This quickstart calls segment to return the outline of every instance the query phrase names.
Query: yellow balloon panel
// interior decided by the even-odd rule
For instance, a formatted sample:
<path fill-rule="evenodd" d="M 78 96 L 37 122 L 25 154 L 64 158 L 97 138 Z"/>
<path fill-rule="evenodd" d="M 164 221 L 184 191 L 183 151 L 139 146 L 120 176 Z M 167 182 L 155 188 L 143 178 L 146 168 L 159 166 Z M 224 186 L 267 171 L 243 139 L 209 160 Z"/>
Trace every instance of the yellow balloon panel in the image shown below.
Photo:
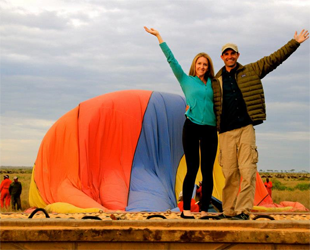
<path fill-rule="evenodd" d="M 29 193 L 29 203 L 30 207 L 44 208 L 48 205 L 42 199 L 36 184 L 34 180 L 35 166 L 35 164 L 32 171 L 32 173 L 30 186 Z"/>
<path fill-rule="evenodd" d="M 214 165 L 213 174 L 213 178 L 214 184 L 212 196 L 216 198 L 221 201 L 222 201 L 222 190 L 224 186 L 225 180 L 225 179 L 223 175 L 222 170 L 218 162 L 218 154 L 219 150 L 218 149 Z M 177 200 L 179 196 L 179 194 L 182 190 L 183 183 L 187 170 L 186 162 L 185 160 L 185 156 L 184 154 L 179 164 L 177 173 L 176 177 L 175 192 Z M 202 178 L 201 169 L 199 165 L 199 169 L 196 177 L 195 184 L 199 185 L 199 181 L 202 181 Z"/>
<path fill-rule="evenodd" d="M 104 211 L 98 208 L 80 208 L 68 203 L 60 202 L 55 202 L 57 203 L 50 204 L 45 207 L 45 210 L 50 213 L 54 212 L 55 213 L 101 213 Z"/>

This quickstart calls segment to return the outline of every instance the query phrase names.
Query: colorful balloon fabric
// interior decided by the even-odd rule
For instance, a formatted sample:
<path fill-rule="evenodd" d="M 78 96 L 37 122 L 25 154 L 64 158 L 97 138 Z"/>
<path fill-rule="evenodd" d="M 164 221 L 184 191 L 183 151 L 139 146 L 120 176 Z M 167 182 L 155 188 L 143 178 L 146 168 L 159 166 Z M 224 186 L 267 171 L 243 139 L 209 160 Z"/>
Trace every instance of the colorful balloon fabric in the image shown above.
<path fill-rule="evenodd" d="M 177 207 L 174 190 L 177 169 L 183 154 L 181 138 L 184 120 L 185 100 L 180 96 L 171 94 L 138 90 L 122 91 L 107 94 L 85 101 L 59 119 L 46 134 L 41 144 L 33 172 L 33 179 L 30 190 L 30 206 L 40 207 L 59 202 L 65 202 L 80 208 L 99 208 L 103 210 L 129 210 L 162 210 Z M 144 195 L 155 200 L 149 203 L 145 197 L 140 205 L 140 200 Z"/>
<path fill-rule="evenodd" d="M 29 194 L 29 200 L 30 206 L 43 208 L 51 204 L 59 204 L 63 207 L 68 203 L 68 209 L 72 209 L 72 206 L 83 209 L 96 208 L 105 211 L 112 210 L 135 211 L 163 211 L 176 208 L 178 195 L 182 188 L 182 184 L 186 171 L 186 167 L 182 145 L 182 130 L 185 119 L 184 113 L 186 105 L 183 97 L 173 94 L 140 90 L 129 90 L 105 94 L 86 101 L 64 115 L 52 126 L 43 139 L 37 157 L 33 171 Z M 216 159 L 214 167 L 214 189 L 213 196 L 221 201 L 221 193 L 224 183 L 224 178 Z M 256 203 L 261 203 L 268 195 L 260 179 L 257 185 L 262 187 Z M 201 180 L 200 172 L 195 183 Z"/>

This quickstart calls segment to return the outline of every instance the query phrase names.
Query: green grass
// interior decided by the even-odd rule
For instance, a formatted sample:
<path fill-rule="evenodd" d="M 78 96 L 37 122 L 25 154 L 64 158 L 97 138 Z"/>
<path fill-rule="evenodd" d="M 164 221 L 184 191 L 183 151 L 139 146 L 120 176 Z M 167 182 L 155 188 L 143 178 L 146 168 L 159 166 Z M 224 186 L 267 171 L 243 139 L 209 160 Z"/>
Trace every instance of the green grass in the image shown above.
<path fill-rule="evenodd" d="M 293 188 L 292 186 L 282 183 L 285 182 L 287 183 L 287 181 L 284 181 L 282 182 L 276 179 L 274 179 L 272 180 L 273 184 L 273 190 L 282 190 L 280 191 L 286 190 L 293 191 L 298 190 L 305 191 L 310 190 L 310 185 L 309 181 L 300 181 L 301 183 L 296 184 Z"/>

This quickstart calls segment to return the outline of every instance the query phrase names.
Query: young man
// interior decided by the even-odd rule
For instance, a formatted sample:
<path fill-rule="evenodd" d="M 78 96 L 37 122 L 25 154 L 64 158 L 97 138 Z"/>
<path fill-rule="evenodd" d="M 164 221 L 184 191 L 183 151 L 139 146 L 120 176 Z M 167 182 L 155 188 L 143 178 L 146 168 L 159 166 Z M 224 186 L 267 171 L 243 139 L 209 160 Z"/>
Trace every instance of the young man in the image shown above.
<path fill-rule="evenodd" d="M 255 191 L 258 156 L 255 138 L 255 131 L 253 126 L 260 124 L 266 119 L 264 94 L 261 79 L 287 59 L 303 42 L 309 38 L 309 31 L 302 30 L 299 35 L 295 32 L 294 38 L 276 52 L 253 63 L 248 64 L 244 66 L 237 62 L 240 55 L 237 45 L 229 43 L 222 47 L 222 53 L 221 57 L 225 65 L 216 75 L 218 81 L 212 83 L 215 97 L 215 108 L 218 112 L 217 123 L 217 127 L 219 131 L 219 147 L 220 145 L 219 159 L 225 179 L 225 184 L 222 195 L 223 212 L 220 216 L 221 219 L 248 220 L 250 212 L 253 206 Z M 241 176 L 242 177 L 241 188 L 239 195 L 238 194 Z"/>

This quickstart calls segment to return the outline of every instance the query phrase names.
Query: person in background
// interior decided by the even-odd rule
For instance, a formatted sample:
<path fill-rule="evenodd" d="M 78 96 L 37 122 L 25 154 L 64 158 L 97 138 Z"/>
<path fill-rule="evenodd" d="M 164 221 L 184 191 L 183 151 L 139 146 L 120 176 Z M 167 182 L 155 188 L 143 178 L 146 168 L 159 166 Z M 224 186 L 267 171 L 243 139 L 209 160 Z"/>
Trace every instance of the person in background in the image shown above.
<path fill-rule="evenodd" d="M 9 191 L 10 184 L 13 182 L 9 179 L 9 175 L 4 175 L 4 179 L 1 183 L 0 187 L 1 199 L 1 208 L 3 208 L 5 206 L 7 208 L 9 207 L 11 198 Z"/>
<path fill-rule="evenodd" d="M 183 184 L 183 191 L 184 209 L 180 216 L 185 219 L 195 219 L 190 210 L 193 189 L 196 177 L 199 167 L 199 147 L 201 151 L 201 169 L 203 181 L 202 186 L 201 217 L 207 216 L 210 201 L 213 189 L 213 167 L 217 149 L 218 140 L 216 126 L 216 115 L 214 109 L 214 100 L 219 101 L 219 97 L 214 96 L 212 86 L 212 82 L 214 78 L 214 73 L 213 64 L 210 56 L 205 53 L 198 53 L 195 57 L 190 68 L 189 75 L 185 73 L 174 56 L 167 44 L 162 38 L 157 30 L 144 27 L 147 32 L 157 37 L 161 48 L 170 66 L 182 89 L 185 96 L 187 105 L 185 114 L 186 118 L 183 128 L 182 141 L 187 167 L 187 172 Z"/>
<path fill-rule="evenodd" d="M 272 186 L 273 186 L 271 181 L 269 181 L 269 178 L 266 178 L 266 180 L 264 184 L 268 192 L 268 193 L 270 196 L 271 198 L 272 192 Z"/>
<path fill-rule="evenodd" d="M 220 92 L 222 97 L 222 101 L 219 107 L 220 113 L 219 123 L 217 125 L 219 132 L 219 163 L 222 167 L 223 174 L 225 178 L 225 183 L 222 194 L 223 210 L 223 214 L 220 215 L 219 219 L 245 220 L 249 220 L 250 211 L 253 206 L 255 191 L 256 177 L 258 157 L 254 126 L 262 123 L 266 118 L 265 98 L 261 79 L 276 68 L 282 63 L 305 41 L 309 38 L 309 32 L 303 29 L 298 35 L 296 31 L 293 38 L 288 43 L 272 54 L 252 63 L 243 66 L 237 62 L 240 55 L 237 45 L 230 43 L 223 45 L 221 52 L 221 57 L 224 63 L 224 67 L 214 76 L 218 79 L 217 86 L 214 86 L 214 94 Z M 241 188 L 239 195 L 238 194 L 241 176 L 242 177 Z"/>
<path fill-rule="evenodd" d="M 11 184 L 9 188 L 9 192 L 11 196 L 12 208 L 14 210 L 21 210 L 21 201 L 20 196 L 22 192 L 22 184 L 18 181 L 18 177 L 15 176 L 14 178 L 14 182 L 12 183 Z M 17 209 L 16 207 L 17 204 Z"/>

